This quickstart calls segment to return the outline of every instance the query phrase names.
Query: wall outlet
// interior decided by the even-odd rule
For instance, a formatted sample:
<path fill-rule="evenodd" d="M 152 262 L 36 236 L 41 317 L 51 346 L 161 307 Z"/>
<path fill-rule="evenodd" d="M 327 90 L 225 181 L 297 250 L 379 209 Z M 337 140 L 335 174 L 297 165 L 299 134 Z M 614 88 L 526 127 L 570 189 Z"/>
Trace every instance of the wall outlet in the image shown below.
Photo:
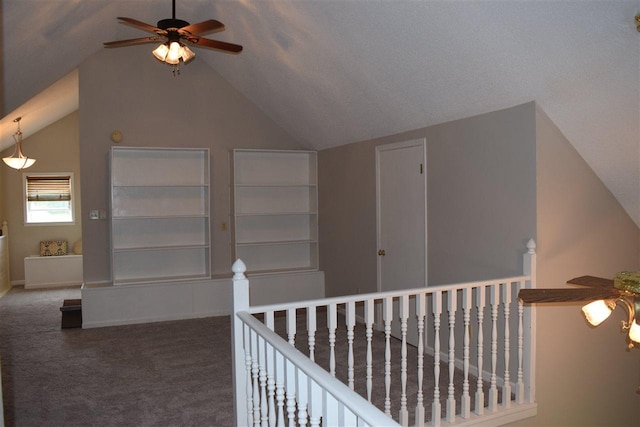
<path fill-rule="evenodd" d="M 90 210 L 89 219 L 93 220 L 97 220 L 101 218 L 100 217 L 99 210 L 95 209 L 91 209 L 93 210 Z"/>

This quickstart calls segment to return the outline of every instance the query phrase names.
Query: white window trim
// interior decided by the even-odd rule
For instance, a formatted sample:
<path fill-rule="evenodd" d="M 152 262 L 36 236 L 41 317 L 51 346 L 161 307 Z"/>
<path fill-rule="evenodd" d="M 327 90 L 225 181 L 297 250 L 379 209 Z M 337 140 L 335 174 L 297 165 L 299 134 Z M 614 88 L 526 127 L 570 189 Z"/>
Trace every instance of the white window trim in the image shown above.
<path fill-rule="evenodd" d="M 22 205 L 23 209 L 23 225 L 29 227 L 36 226 L 34 227 L 43 226 L 60 226 L 75 225 L 76 221 L 75 208 L 75 193 L 74 172 L 54 172 L 50 173 L 42 172 L 34 173 L 24 172 L 22 179 L 22 195 L 23 201 Z M 51 222 L 31 223 L 27 222 L 27 177 L 38 177 L 41 176 L 51 176 L 55 177 L 58 176 L 63 177 L 70 176 L 69 182 L 71 194 L 70 207 L 72 221 L 68 222 Z"/>

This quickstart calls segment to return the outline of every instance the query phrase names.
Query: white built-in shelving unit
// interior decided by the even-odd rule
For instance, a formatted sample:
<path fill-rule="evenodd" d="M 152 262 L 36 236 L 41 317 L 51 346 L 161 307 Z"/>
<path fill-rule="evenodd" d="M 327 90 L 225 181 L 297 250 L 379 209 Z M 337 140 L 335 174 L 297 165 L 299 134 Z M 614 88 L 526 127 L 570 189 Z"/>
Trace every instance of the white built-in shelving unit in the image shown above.
<path fill-rule="evenodd" d="M 299 271 L 314 271 L 318 269 L 317 167 L 317 155 L 315 151 L 287 150 L 263 150 L 237 149 L 233 152 L 234 181 L 233 179 L 235 246 L 235 257 L 243 260 L 251 273 L 279 273 Z"/>
<path fill-rule="evenodd" d="M 111 151 L 111 219 L 112 279 L 115 285 L 209 278 L 210 274 L 210 158 L 208 149 L 113 147 Z"/>

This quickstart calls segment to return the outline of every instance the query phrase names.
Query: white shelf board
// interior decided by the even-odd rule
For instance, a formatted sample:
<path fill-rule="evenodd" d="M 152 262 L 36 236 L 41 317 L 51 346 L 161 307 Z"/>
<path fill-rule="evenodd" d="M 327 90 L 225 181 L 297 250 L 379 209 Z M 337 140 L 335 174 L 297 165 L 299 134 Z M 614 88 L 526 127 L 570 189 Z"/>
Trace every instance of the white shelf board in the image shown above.
<path fill-rule="evenodd" d="M 243 242 L 237 242 L 237 246 L 243 247 L 248 246 L 267 246 L 288 245 L 311 244 L 317 243 L 317 240 L 291 240 L 287 241 L 283 240 L 284 241 L 265 241 Z"/>

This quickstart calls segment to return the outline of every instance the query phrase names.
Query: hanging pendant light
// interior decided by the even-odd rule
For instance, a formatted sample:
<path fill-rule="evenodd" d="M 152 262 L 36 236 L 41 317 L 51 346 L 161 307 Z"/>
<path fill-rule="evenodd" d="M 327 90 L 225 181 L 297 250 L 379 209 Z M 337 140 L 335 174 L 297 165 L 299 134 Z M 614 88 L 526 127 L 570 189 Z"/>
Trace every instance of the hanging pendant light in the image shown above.
<path fill-rule="evenodd" d="M 14 119 L 13 122 L 18 124 L 18 128 L 16 132 L 13 136 L 15 143 L 15 149 L 13 154 L 9 157 L 4 157 L 3 160 L 5 164 L 14 169 L 19 170 L 25 169 L 33 165 L 36 161 L 35 159 L 25 156 L 22 151 L 22 133 L 20 129 L 20 125 L 21 117 Z"/>

